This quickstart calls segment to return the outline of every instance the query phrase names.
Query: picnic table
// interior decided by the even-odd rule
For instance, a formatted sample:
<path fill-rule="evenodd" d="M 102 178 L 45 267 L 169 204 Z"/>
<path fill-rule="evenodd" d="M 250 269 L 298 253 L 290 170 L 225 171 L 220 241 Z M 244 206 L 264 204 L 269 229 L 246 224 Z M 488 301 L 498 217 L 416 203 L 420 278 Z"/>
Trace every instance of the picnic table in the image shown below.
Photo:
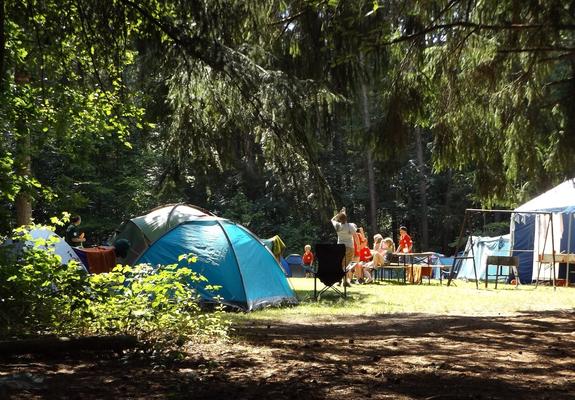
<path fill-rule="evenodd" d="M 422 280 L 422 277 L 427 277 L 429 284 L 433 274 L 434 269 L 439 271 L 439 276 L 440 284 L 442 284 L 442 271 L 443 265 L 437 262 L 441 254 L 434 252 L 419 252 L 405 253 L 393 253 L 391 258 L 392 262 L 382 267 L 383 275 L 385 275 L 385 270 L 400 270 L 403 274 L 403 282 L 415 283 L 419 284 Z"/>

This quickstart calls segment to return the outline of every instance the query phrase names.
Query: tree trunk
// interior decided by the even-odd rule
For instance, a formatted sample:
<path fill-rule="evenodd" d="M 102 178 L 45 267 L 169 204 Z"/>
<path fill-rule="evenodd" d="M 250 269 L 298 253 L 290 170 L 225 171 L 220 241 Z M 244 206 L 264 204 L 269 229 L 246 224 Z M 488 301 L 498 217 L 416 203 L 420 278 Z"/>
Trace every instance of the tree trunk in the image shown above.
<path fill-rule="evenodd" d="M 375 185 L 375 181 L 374 168 L 371 148 L 368 146 L 366 153 L 367 182 L 368 186 L 369 205 L 368 210 L 369 210 L 368 217 L 369 230 L 373 234 L 377 233 L 378 228 L 377 223 L 377 197 Z M 361 86 L 362 108 L 363 123 L 366 134 L 369 134 L 370 126 L 370 120 L 369 103 L 367 90 L 367 86 L 362 79 Z"/>
<path fill-rule="evenodd" d="M 31 177 L 31 141 L 30 134 L 24 115 L 18 115 L 16 123 L 16 132 L 17 136 L 15 154 L 15 175 L 25 180 Z M 24 188 L 20 188 L 15 200 L 16 216 L 17 226 L 26 225 L 30 224 L 32 219 L 32 210 L 31 197 L 25 183 Z"/>
<path fill-rule="evenodd" d="M 5 85 L 5 78 L 4 74 L 5 66 L 6 43 L 5 28 L 5 7 L 4 0 L 0 0 L 0 92 L 2 92 L 7 85 Z"/>
<path fill-rule="evenodd" d="M 24 137 L 20 138 L 17 145 L 16 168 L 16 175 L 23 178 L 31 177 L 30 137 L 28 133 L 24 133 Z M 32 219 L 32 210 L 31 197 L 27 189 L 25 188 L 20 190 L 15 199 L 16 217 L 17 226 L 26 225 L 30 224 Z"/>
<path fill-rule="evenodd" d="M 419 177 L 419 189 L 421 205 L 420 206 L 421 212 L 420 233 L 421 245 L 420 250 L 427 250 L 429 245 L 428 226 L 428 216 L 427 193 L 427 178 L 425 172 L 425 166 L 423 152 L 422 134 L 420 127 L 415 129 L 417 158 Z"/>
<path fill-rule="evenodd" d="M 47 337 L 42 337 L 31 339 L 4 341 L 0 342 L 0 355 L 4 356 L 20 354 L 46 354 L 69 353 L 76 353 L 80 351 L 92 351 L 100 353 L 107 351 L 113 351 L 118 352 L 122 350 L 136 347 L 140 344 L 135 336 L 122 335 L 120 336 L 92 336 L 73 338 Z"/>

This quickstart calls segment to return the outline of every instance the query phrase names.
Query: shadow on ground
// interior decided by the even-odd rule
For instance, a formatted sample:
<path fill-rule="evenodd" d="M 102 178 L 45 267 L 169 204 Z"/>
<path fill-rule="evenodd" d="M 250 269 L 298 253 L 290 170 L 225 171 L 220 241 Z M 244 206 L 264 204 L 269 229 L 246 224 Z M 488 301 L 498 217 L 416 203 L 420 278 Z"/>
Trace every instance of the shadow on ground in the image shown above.
<path fill-rule="evenodd" d="M 572 399 L 575 395 L 575 312 L 554 312 L 526 313 L 509 317 L 438 316 L 406 314 L 380 315 L 366 317 L 348 316 L 340 317 L 334 322 L 298 324 L 287 321 L 269 322 L 249 322 L 236 326 L 234 339 L 228 342 L 191 346 L 186 359 L 163 366 L 150 360 L 125 359 L 112 355 L 55 358 L 22 357 L 0 362 L 1 379 L 28 374 L 29 385 L 18 388 L 0 384 L 0 398 L 27 399 L 33 398 L 132 399 L 140 398 L 211 399 L 342 399 L 514 399 Z"/>

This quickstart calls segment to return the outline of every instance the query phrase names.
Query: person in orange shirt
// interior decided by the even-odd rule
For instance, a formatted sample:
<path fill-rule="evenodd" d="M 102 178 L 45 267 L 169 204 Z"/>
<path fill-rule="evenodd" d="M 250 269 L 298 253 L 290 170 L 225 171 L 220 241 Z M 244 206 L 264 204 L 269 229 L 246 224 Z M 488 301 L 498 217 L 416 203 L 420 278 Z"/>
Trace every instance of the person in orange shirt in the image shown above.
<path fill-rule="evenodd" d="M 400 236 L 399 245 L 397 249 L 398 254 L 399 253 L 411 253 L 412 251 L 413 242 L 410 236 L 407 231 L 407 229 L 405 226 L 401 226 L 400 229 Z"/>
<path fill-rule="evenodd" d="M 312 265 L 314 261 L 314 256 L 312 252 L 311 251 L 311 244 L 310 246 L 309 244 L 304 246 L 304 253 L 302 257 L 302 264 L 305 271 L 305 278 L 310 277 L 314 270 Z"/>
<path fill-rule="evenodd" d="M 421 279 L 421 266 L 413 266 L 411 256 L 404 256 L 404 262 L 409 265 L 409 268 L 406 268 L 406 281 L 410 283 L 420 283 Z M 397 249 L 397 253 L 404 253 L 404 254 L 412 252 L 413 242 L 410 236 L 407 232 L 407 228 L 404 226 L 400 226 L 400 232 L 399 245 Z"/>
<path fill-rule="evenodd" d="M 365 267 L 369 262 L 372 257 L 371 251 L 368 246 L 368 242 L 366 238 L 362 236 L 359 252 L 359 262 L 356 266 L 356 273 L 359 278 L 359 283 L 369 283 L 373 280 L 370 271 L 370 269 Z"/>

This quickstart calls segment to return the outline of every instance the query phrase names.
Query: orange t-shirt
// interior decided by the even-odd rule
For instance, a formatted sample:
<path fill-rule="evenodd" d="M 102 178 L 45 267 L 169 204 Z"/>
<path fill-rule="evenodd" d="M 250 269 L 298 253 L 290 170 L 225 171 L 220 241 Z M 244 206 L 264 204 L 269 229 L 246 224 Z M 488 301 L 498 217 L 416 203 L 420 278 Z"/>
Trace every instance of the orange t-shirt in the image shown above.
<path fill-rule="evenodd" d="M 411 237 L 407 234 L 404 235 L 404 236 L 400 238 L 399 244 L 399 248 L 404 252 L 406 252 L 406 248 L 408 253 L 410 251 L 413 244 Z"/>
<path fill-rule="evenodd" d="M 371 257 L 371 252 L 369 248 L 368 247 L 364 247 L 359 251 L 360 261 L 365 262 L 369 261 L 369 260 Z"/>
<path fill-rule="evenodd" d="M 313 263 L 314 257 L 312 251 L 304 253 L 304 254 L 302 258 L 302 261 L 304 265 L 310 265 Z"/>

